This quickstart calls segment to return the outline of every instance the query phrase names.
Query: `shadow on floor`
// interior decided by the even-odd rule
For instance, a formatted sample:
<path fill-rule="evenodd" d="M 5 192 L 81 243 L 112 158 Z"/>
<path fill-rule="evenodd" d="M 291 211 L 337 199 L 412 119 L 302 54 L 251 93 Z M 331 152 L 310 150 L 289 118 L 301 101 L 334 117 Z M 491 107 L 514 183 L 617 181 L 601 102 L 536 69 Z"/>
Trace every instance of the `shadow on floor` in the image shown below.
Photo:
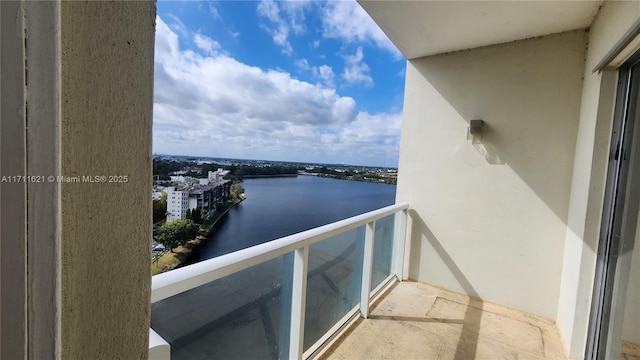
<path fill-rule="evenodd" d="M 415 210 L 409 210 L 408 215 L 412 218 L 413 227 L 412 234 L 421 233 L 422 237 L 428 240 L 430 244 L 466 293 L 477 300 L 475 309 L 467 305 L 464 317 L 462 329 L 454 359 L 459 360 L 474 359 L 476 355 L 478 336 L 481 323 L 481 313 L 483 306 L 483 302 L 476 290 L 439 241 L 424 221 Z M 416 253 L 420 253 L 419 249 L 415 249 Z"/>

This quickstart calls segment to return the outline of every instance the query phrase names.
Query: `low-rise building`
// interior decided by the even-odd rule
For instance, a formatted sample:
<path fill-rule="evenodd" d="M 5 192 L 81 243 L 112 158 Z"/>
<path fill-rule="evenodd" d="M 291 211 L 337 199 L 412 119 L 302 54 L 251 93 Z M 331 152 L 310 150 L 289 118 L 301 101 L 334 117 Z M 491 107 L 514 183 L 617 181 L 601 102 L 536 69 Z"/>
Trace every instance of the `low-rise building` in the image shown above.
<path fill-rule="evenodd" d="M 167 189 L 167 210 L 169 214 L 167 218 L 168 221 L 185 219 L 187 210 L 192 210 L 198 208 L 205 210 L 210 214 L 216 210 L 216 203 L 222 203 L 229 197 L 231 182 L 228 180 L 219 180 L 212 182 L 207 179 L 201 179 L 206 181 L 199 184 L 177 190 L 174 188 Z"/>
<path fill-rule="evenodd" d="M 154 201 L 157 200 L 161 200 L 162 198 L 162 193 L 159 191 L 155 189 L 152 189 L 152 198 Z"/>
<path fill-rule="evenodd" d="M 224 170 L 221 168 L 219 168 L 215 171 L 209 171 L 208 174 L 208 180 L 212 182 L 217 182 L 215 181 L 223 180 L 224 176 L 228 175 L 231 172 L 228 170 Z"/>

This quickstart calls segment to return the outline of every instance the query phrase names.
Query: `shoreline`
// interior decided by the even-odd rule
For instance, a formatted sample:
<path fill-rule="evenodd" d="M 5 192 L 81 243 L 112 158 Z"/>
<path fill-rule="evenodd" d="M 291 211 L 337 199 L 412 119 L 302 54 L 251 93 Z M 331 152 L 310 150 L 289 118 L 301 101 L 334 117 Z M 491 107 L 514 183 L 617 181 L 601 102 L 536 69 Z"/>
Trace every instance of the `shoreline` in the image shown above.
<path fill-rule="evenodd" d="M 166 251 L 155 260 L 151 261 L 151 266 L 152 276 L 162 273 L 167 272 L 180 267 L 188 260 L 193 251 L 197 249 L 203 242 L 207 240 L 211 232 L 215 227 L 219 220 L 226 216 L 229 211 L 247 198 L 243 197 L 229 206 L 220 215 L 213 215 L 218 217 L 206 228 L 201 229 L 206 235 L 198 234 L 196 238 L 188 241 L 186 245 L 175 248 L 173 253 L 169 250 Z M 162 266 L 158 265 L 162 262 Z"/>
<path fill-rule="evenodd" d="M 375 179 L 371 178 L 369 179 L 371 180 L 359 179 L 351 179 L 344 177 L 340 177 L 324 174 L 305 173 L 301 173 L 297 175 L 304 176 L 312 176 L 322 178 L 327 178 L 332 179 L 349 181 L 358 182 L 373 183 L 389 185 L 397 185 L 397 180 L 396 178 L 394 182 L 383 180 L 385 181 L 372 181 Z M 382 179 L 393 179 L 395 178 L 379 178 Z"/>
<path fill-rule="evenodd" d="M 265 178 L 284 177 L 296 177 L 301 174 L 276 174 L 272 175 L 243 175 L 241 179 L 260 178 Z"/>
<path fill-rule="evenodd" d="M 208 236 L 211 232 L 220 219 L 224 216 L 234 207 L 239 204 L 246 199 L 246 197 L 242 197 L 242 198 L 236 201 L 232 204 L 222 213 L 213 221 L 206 231 L 206 236 Z"/>

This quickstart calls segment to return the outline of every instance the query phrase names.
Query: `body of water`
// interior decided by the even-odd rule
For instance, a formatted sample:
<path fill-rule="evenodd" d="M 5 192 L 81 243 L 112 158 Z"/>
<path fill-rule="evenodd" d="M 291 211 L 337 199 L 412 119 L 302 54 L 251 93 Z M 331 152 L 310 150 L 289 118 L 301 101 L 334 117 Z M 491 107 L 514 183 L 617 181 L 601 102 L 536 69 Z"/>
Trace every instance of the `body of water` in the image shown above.
<path fill-rule="evenodd" d="M 206 242 L 192 256 L 190 263 L 208 259 L 306 230 L 384 207 L 395 203 L 396 185 L 391 185 L 341 180 L 308 176 L 249 179 L 242 182 L 247 199 L 230 210 L 226 216 L 220 220 Z"/>

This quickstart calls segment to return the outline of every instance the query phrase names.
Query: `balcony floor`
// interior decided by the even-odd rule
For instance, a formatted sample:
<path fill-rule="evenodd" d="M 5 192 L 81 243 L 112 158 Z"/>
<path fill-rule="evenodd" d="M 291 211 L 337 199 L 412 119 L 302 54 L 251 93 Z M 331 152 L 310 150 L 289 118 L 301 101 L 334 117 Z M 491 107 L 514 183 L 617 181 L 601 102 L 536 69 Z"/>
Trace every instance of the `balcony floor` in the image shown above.
<path fill-rule="evenodd" d="M 395 285 L 377 302 L 368 319 L 359 319 L 321 355 L 322 359 L 499 359 L 567 359 L 561 339 L 555 324 L 551 320 L 449 291 L 422 283 L 406 281 Z"/>

